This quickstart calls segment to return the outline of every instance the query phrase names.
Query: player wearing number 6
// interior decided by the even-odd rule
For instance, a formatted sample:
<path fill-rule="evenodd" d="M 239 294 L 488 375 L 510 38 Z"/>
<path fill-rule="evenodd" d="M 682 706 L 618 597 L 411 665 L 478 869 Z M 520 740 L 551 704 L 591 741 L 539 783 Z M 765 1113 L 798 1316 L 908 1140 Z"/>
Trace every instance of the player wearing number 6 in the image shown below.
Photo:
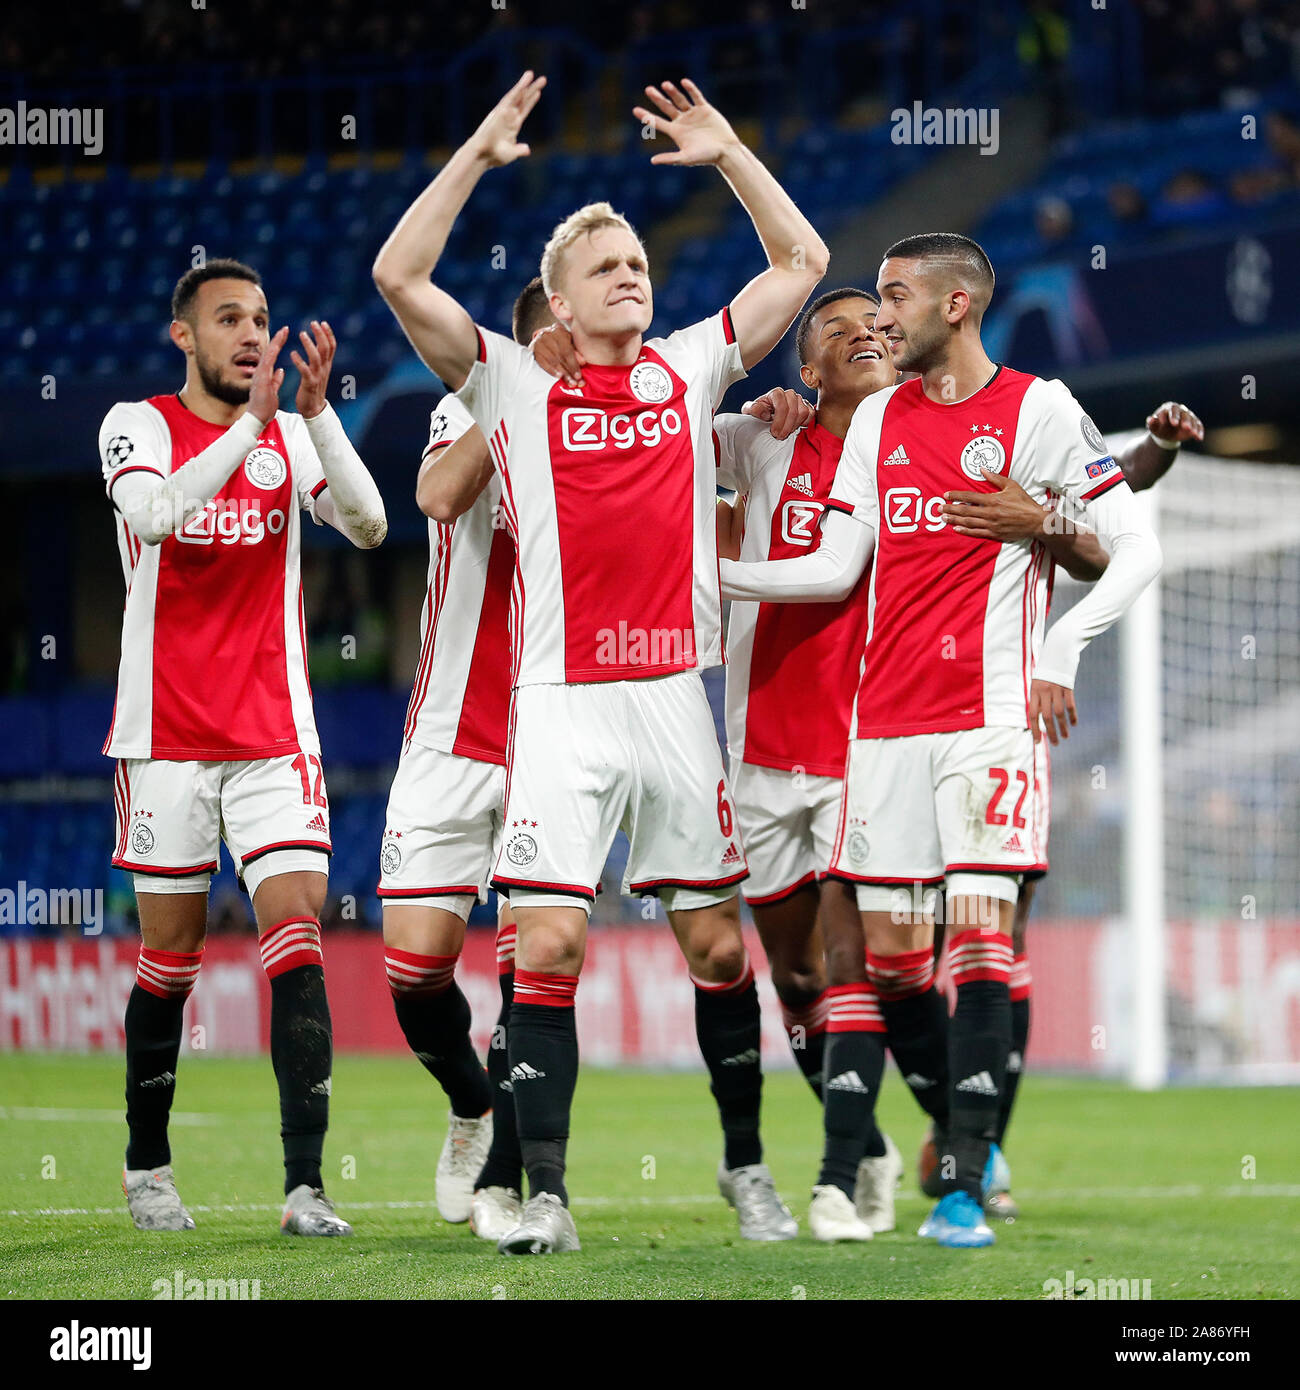
<path fill-rule="evenodd" d="M 997 1126 L 1011 1040 L 1012 921 L 1023 875 L 1039 866 L 1033 749 L 1038 724 L 1065 719 L 1082 647 L 1121 615 L 1160 569 L 1160 550 L 1101 434 L 1065 387 L 993 364 L 982 348 L 979 328 L 995 284 L 992 268 L 979 245 L 953 233 L 909 237 L 888 249 L 880 270 L 875 331 L 887 339 L 897 368 L 920 376 L 864 400 L 849 428 L 816 553 L 757 566 L 722 561 L 723 595 L 745 599 L 816 600 L 847 595 L 875 551 L 868 596 L 869 628 L 852 722 L 839 829 L 830 871 L 855 882 L 868 950 L 868 974 L 886 1010 L 930 990 L 937 891 L 946 891 L 948 950 L 957 1002 L 948 1035 L 948 1120 L 942 1199 L 919 1233 L 948 1246 L 980 1246 L 994 1241 L 980 1208 L 981 1181 Z M 1063 496 L 1099 531 L 1112 560 L 1093 590 L 1043 637 L 1047 592 L 1044 552 L 1027 541 L 999 544 L 959 534 L 944 516 L 945 496 L 958 486 L 991 491 L 985 470 L 1014 479 L 1037 500 Z M 933 1077 L 943 1070 L 937 1030 Z"/>
<path fill-rule="evenodd" d="M 722 660 L 711 417 L 725 389 L 776 345 L 825 271 L 828 254 L 817 233 L 692 82 L 646 89 L 656 112 L 634 107 L 636 118 L 676 146 L 654 156 L 654 163 L 715 164 L 752 218 L 770 266 L 713 316 L 664 338 L 644 339 L 654 311 L 645 249 L 631 227 L 606 203 L 590 203 L 555 229 L 540 267 L 552 312 L 569 329 L 583 362 L 579 380 L 552 377 L 523 346 L 478 328 L 461 306 L 429 280 L 456 217 L 486 170 L 529 154 L 519 132 L 545 81 L 527 72 L 409 210 L 375 262 L 375 279 L 426 363 L 454 388 L 487 439 L 501 480 L 503 516 L 519 552 L 512 589 L 513 699 L 507 761 L 505 839 L 492 881 L 507 890 L 518 922 L 517 965 L 509 1031 L 509 1057 L 520 1145 L 531 1192 L 519 1226 L 498 1243 L 503 1254 L 547 1253 L 578 1248 L 565 1182 L 569 1116 L 579 1063 L 574 1008 L 590 910 L 606 855 L 620 824 L 631 842 L 625 891 L 661 896 L 696 986 L 696 1026 L 725 1133 L 720 1187 L 739 1212 L 742 1236 L 787 1239 L 796 1231 L 762 1162 L 759 1004 L 738 921 L 737 886 L 747 871 L 700 669 Z"/>
<path fill-rule="evenodd" d="M 188 362 L 181 391 L 111 408 L 98 437 L 104 478 L 115 517 L 127 591 L 116 705 L 104 752 L 115 759 L 117 833 L 113 864 L 133 873 L 143 941 L 125 1019 L 128 1142 L 123 1185 L 132 1219 L 141 1230 L 191 1229 L 175 1185 L 167 1133 L 186 1001 L 202 961 L 209 884 L 223 838 L 251 898 L 258 926 L 262 962 L 271 983 L 270 1052 L 279 1086 L 286 1197 L 281 1230 L 300 1235 L 350 1235 L 322 1193 L 320 1164 L 329 1105 L 332 1044 L 319 929 L 331 849 L 328 805 L 308 679 L 300 578 L 300 509 L 367 549 L 383 541 L 387 526 L 381 495 L 325 398 L 336 342 L 328 324 L 314 322 L 291 357 L 301 376 L 294 415 L 276 408 L 284 371 L 275 365 L 289 329 L 270 335 L 268 306 L 256 271 L 236 261 L 214 260 L 182 276 L 173 295 L 171 337 Z"/>

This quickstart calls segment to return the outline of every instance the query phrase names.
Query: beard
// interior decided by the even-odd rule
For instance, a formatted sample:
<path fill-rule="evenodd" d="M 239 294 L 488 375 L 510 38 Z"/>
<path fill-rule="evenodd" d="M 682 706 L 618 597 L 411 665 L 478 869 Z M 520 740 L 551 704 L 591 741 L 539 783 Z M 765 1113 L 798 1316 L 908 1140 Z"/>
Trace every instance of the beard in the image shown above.
<path fill-rule="evenodd" d="M 923 373 L 943 364 L 948 344 L 946 327 L 941 321 L 928 325 L 908 336 L 902 344 L 902 352 L 893 358 L 894 365 L 899 371 Z"/>
<path fill-rule="evenodd" d="M 200 352 L 196 351 L 195 362 L 203 389 L 207 394 L 224 403 L 233 406 L 246 404 L 250 397 L 251 385 L 227 382 L 222 378 L 220 368 Z"/>

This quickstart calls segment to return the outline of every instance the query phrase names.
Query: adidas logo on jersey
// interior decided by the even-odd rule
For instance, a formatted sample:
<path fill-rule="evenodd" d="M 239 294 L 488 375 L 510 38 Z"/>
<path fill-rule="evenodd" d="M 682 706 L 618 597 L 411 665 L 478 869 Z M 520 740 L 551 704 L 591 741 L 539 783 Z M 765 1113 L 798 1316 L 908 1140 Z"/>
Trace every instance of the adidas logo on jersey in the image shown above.
<path fill-rule="evenodd" d="M 998 1095 L 998 1091 L 989 1072 L 986 1070 L 966 1078 L 956 1085 L 956 1091 L 992 1096 Z"/>
<path fill-rule="evenodd" d="M 787 479 L 786 486 L 809 497 L 813 496 L 811 472 L 805 472 L 797 476 Z"/>
<path fill-rule="evenodd" d="M 729 1066 L 753 1065 L 759 1062 L 760 1056 L 758 1050 L 750 1048 L 736 1055 L 722 1059 L 722 1065 Z"/>
<path fill-rule="evenodd" d="M 839 1074 L 826 1084 L 826 1089 L 865 1094 L 869 1093 L 869 1089 L 865 1085 L 856 1070 L 851 1070 Z"/>
<path fill-rule="evenodd" d="M 1011 836 L 1003 843 L 1001 847 L 1002 851 L 1016 853 L 1024 853 L 1024 848 L 1017 832 L 1013 832 Z"/>
<path fill-rule="evenodd" d="M 903 446 L 900 443 L 883 462 L 883 466 L 899 466 L 910 465 L 911 461 Z"/>
<path fill-rule="evenodd" d="M 544 1078 L 547 1074 L 543 1071 L 539 1071 L 526 1062 L 522 1062 L 511 1069 L 510 1078 L 512 1082 L 518 1082 L 526 1080 Z"/>
<path fill-rule="evenodd" d="M 734 841 L 730 841 L 721 861 L 723 866 L 737 865 L 743 863 L 743 858 L 738 849 Z"/>
<path fill-rule="evenodd" d="M 328 828 L 323 818 L 322 814 L 318 812 L 312 820 L 307 824 L 306 829 L 317 831 L 323 834 L 328 833 Z"/>

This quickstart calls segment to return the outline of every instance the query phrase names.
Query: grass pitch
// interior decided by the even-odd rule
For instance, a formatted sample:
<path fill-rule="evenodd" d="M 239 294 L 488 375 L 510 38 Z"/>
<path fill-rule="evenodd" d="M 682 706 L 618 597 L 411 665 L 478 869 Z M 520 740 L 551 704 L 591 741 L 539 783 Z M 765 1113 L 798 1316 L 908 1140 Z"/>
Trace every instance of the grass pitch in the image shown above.
<path fill-rule="evenodd" d="M 1045 1280 L 1149 1279 L 1151 1298 L 1294 1299 L 1300 1292 L 1300 1165 L 1295 1144 L 1296 1092 L 1283 1089 L 1176 1089 L 1144 1096 L 1105 1084 L 1027 1077 L 1007 1145 L 1022 1219 L 997 1228 L 997 1245 L 982 1251 L 946 1251 L 913 1234 L 929 1205 L 916 1191 L 912 1168 L 923 1119 L 893 1073 L 887 1079 L 879 1118 L 908 1158 L 897 1231 L 861 1246 L 820 1246 L 806 1232 L 806 1206 L 820 1148 L 819 1113 L 805 1084 L 789 1072 L 766 1081 L 764 1124 L 768 1162 L 802 1229 L 798 1240 L 768 1246 L 744 1242 L 712 1182 L 720 1144 L 714 1105 L 701 1075 L 584 1072 L 579 1081 L 570 1148 L 570 1188 L 583 1251 L 542 1259 L 506 1259 L 463 1227 L 442 1223 L 433 1204 L 433 1177 L 446 1119 L 441 1094 L 413 1058 L 336 1058 L 332 1128 L 326 1145 L 325 1188 L 357 1230 L 354 1240 L 294 1240 L 278 1235 L 281 1165 L 275 1088 L 268 1060 L 182 1060 L 171 1144 L 180 1190 L 199 1226 L 195 1232 L 149 1235 L 132 1229 L 118 1185 L 125 1135 L 121 1113 L 122 1065 L 116 1058 L 0 1055 L 0 1298 L 152 1299 L 157 1279 L 259 1280 L 261 1299 L 489 1298 L 678 1299 L 1044 1298 Z"/>

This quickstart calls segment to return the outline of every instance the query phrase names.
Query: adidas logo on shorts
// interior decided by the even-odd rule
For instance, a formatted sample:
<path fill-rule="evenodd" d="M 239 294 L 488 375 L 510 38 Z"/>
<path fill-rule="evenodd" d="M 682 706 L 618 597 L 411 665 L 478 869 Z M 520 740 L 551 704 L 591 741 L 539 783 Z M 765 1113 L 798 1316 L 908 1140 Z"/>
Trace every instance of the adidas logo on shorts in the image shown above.
<path fill-rule="evenodd" d="M 322 814 L 318 812 L 313 819 L 307 824 L 306 829 L 319 832 L 323 834 L 328 834 L 328 828 L 323 818 Z"/>
<path fill-rule="evenodd" d="M 1002 851 L 1017 853 L 1024 853 L 1024 848 L 1017 832 L 1013 832 L 1011 836 L 1005 841 L 1001 847 Z"/>
<path fill-rule="evenodd" d="M 998 1090 L 993 1081 L 990 1073 L 986 1070 L 966 1078 L 957 1084 L 955 1090 L 962 1092 L 975 1093 L 990 1096 L 998 1096 Z"/>
<path fill-rule="evenodd" d="M 511 1069 L 510 1078 L 512 1082 L 518 1082 L 526 1080 L 544 1078 L 547 1074 L 543 1071 L 539 1071 L 526 1062 L 522 1062 Z"/>
<path fill-rule="evenodd" d="M 744 861 L 734 841 L 731 841 L 723 855 L 721 862 L 723 866 L 739 865 Z"/>

